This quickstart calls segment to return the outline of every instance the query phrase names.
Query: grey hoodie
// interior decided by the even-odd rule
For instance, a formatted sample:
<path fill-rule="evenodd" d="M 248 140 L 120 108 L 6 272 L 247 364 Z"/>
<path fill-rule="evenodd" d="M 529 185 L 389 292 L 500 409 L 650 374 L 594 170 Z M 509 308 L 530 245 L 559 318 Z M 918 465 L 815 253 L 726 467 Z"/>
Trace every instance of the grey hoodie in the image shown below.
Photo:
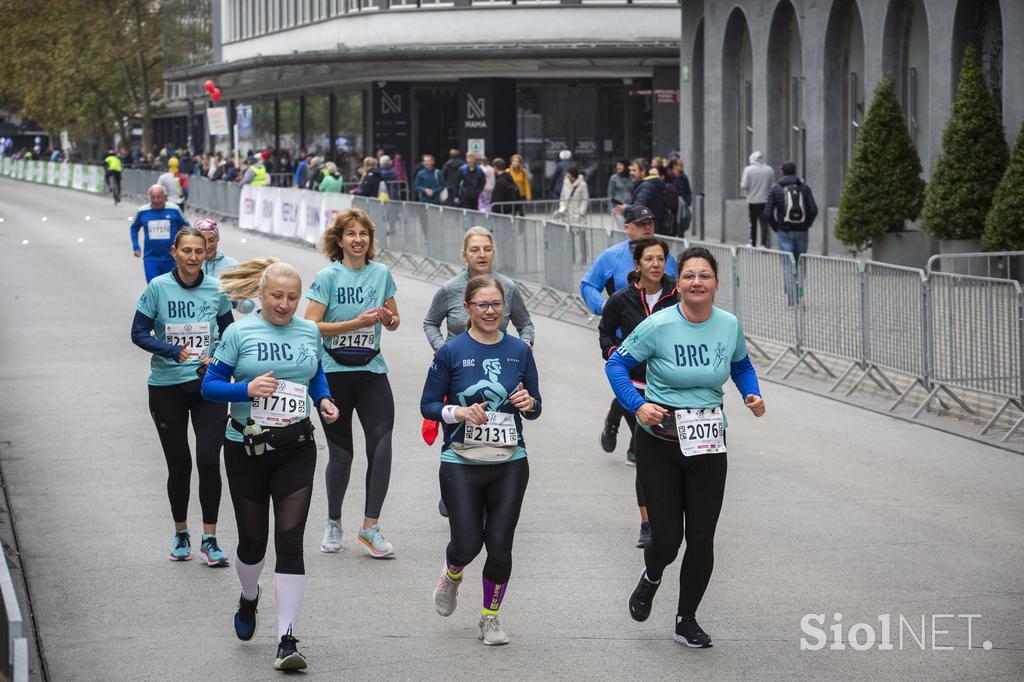
<path fill-rule="evenodd" d="M 745 193 L 748 204 L 763 204 L 767 202 L 768 196 L 775 179 L 774 171 L 766 164 L 760 151 L 754 151 L 749 158 L 750 165 L 743 170 L 740 186 Z"/>
<path fill-rule="evenodd" d="M 423 321 L 423 328 L 430 344 L 436 352 L 446 341 L 465 331 L 468 317 L 463 306 L 464 291 L 469 280 L 468 268 L 446 282 L 436 291 L 429 309 Z M 518 288 L 512 280 L 496 272 L 490 273 L 498 280 L 505 290 L 506 305 L 503 312 L 502 331 L 506 330 L 510 321 L 514 324 L 520 338 L 532 346 L 534 341 L 534 326 Z M 447 340 L 442 334 L 440 328 L 442 321 L 446 321 L 447 331 Z"/>

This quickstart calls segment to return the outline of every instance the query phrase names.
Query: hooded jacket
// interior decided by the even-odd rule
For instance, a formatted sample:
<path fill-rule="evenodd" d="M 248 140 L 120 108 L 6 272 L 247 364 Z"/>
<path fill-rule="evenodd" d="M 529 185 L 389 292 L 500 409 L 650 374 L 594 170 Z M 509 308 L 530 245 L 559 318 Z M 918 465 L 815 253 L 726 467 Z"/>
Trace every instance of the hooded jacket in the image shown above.
<path fill-rule="evenodd" d="M 678 302 L 675 280 L 665 273 L 661 280 L 662 290 L 661 295 L 653 307 L 648 306 L 644 291 L 638 281 L 632 282 L 626 287 L 613 294 L 605 304 L 599 325 L 599 339 L 603 359 L 607 360 L 624 339 L 645 319 L 654 313 L 674 305 Z M 630 371 L 630 378 L 635 381 L 645 383 L 646 373 L 646 363 L 641 363 Z"/>
<path fill-rule="evenodd" d="M 774 171 L 765 163 L 761 151 L 756 151 L 749 156 L 749 165 L 744 170 L 741 178 L 740 187 L 746 193 L 747 204 L 764 204 L 767 200 L 775 179 Z"/>
<path fill-rule="evenodd" d="M 773 231 L 807 231 L 815 221 L 818 211 L 813 195 L 809 187 L 799 178 L 795 176 L 784 176 L 771 189 L 764 210 L 764 215 L 768 221 Z M 786 203 L 785 187 L 796 184 L 802 193 L 804 201 L 805 221 L 799 225 L 785 222 Z"/>
<path fill-rule="evenodd" d="M 666 185 L 663 179 L 657 174 L 646 176 L 633 190 L 632 204 L 642 204 L 648 207 L 654 216 L 654 222 L 656 229 L 662 225 L 665 212 L 664 195 Z"/>

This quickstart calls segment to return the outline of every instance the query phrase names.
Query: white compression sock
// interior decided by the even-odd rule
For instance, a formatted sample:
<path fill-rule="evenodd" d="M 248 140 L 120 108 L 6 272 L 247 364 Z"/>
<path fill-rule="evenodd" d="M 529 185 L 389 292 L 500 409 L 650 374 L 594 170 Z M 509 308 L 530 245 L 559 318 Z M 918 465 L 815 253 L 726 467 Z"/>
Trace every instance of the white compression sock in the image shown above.
<path fill-rule="evenodd" d="M 298 622 L 306 584 L 306 575 L 284 574 L 274 572 L 275 591 L 277 600 L 278 620 L 278 637 L 285 635 L 290 628 L 295 629 Z"/>
<path fill-rule="evenodd" d="M 257 598 L 259 593 L 259 581 L 264 564 L 265 559 L 255 564 L 251 565 L 243 563 L 235 553 L 235 567 L 242 589 L 242 596 L 247 600 L 253 600 Z"/>

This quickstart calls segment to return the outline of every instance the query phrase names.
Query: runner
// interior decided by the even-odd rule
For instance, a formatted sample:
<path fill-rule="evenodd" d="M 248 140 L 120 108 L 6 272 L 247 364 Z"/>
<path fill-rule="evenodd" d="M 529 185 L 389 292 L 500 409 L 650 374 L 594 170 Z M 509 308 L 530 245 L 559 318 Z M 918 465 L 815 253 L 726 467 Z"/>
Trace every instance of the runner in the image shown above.
<path fill-rule="evenodd" d="M 363 524 L 357 535 L 358 542 L 375 558 L 394 557 L 394 546 L 384 538 L 378 522 L 389 484 L 392 454 L 392 431 L 394 423 L 394 403 L 385 361 L 380 354 L 381 327 L 395 332 L 400 324 L 395 295 L 397 288 L 388 267 L 372 261 L 376 253 L 375 226 L 363 210 L 352 208 L 339 212 L 321 239 L 320 248 L 332 262 L 320 271 L 306 294 L 308 302 L 305 318 L 316 322 L 323 337 L 323 363 L 332 395 L 337 396 L 340 419 L 324 427 L 329 447 L 329 462 L 326 469 L 328 511 L 321 551 L 334 554 L 343 550 L 341 518 L 342 503 L 348 486 L 353 458 L 352 415 L 357 412 L 364 432 L 367 458 L 366 491 Z"/>
<path fill-rule="evenodd" d="M 529 467 L 522 432 L 522 418 L 536 419 L 542 412 L 537 370 L 530 347 L 522 341 L 501 332 L 505 296 L 501 284 L 491 275 L 474 276 L 465 286 L 464 303 L 469 319 L 468 331 L 445 343 L 437 352 L 429 370 L 421 399 L 422 417 L 445 422 L 439 477 L 443 499 L 449 511 L 450 538 L 441 577 L 432 595 L 437 613 L 447 617 L 454 612 L 464 569 L 486 544 L 487 559 L 482 571 L 483 603 L 478 635 L 485 645 L 503 645 L 510 641 L 497 616 L 511 576 L 513 540 L 529 476 Z"/>
<path fill-rule="evenodd" d="M 131 334 L 134 344 L 152 354 L 149 384 L 149 408 L 158 433 L 168 468 L 167 489 L 175 530 L 170 556 L 171 561 L 186 561 L 192 558 L 187 520 L 192 462 L 187 432 L 190 417 L 196 440 L 196 465 L 199 476 L 199 493 L 203 518 L 203 532 L 200 555 L 208 566 L 228 566 L 228 558 L 220 548 L 215 534 L 221 494 L 220 461 L 221 431 L 226 411 L 223 406 L 203 399 L 200 393 L 200 377 L 210 361 L 209 353 L 216 325 L 222 334 L 233 321 L 230 303 L 218 290 L 219 281 L 202 273 L 206 242 L 200 231 L 186 227 L 177 232 L 171 252 L 177 266 L 170 272 L 151 280 L 138 302 Z"/>
<path fill-rule="evenodd" d="M 105 178 L 106 185 L 111 192 L 113 196 L 115 206 L 120 203 L 121 193 L 121 179 L 123 167 L 120 157 L 118 157 L 113 149 L 108 149 L 107 155 L 104 159 L 104 163 L 106 167 Z"/>
<path fill-rule="evenodd" d="M 150 203 L 142 206 L 138 209 L 130 228 L 134 257 L 143 257 L 144 271 L 147 282 L 160 275 L 168 273 L 175 267 L 175 260 L 169 252 L 178 230 L 190 226 L 178 207 L 166 201 L 166 192 L 163 186 L 157 184 L 150 187 L 148 192 Z M 140 229 L 145 230 L 145 251 L 140 247 L 138 234 Z"/>
<path fill-rule="evenodd" d="M 750 363 L 742 329 L 735 316 L 712 305 L 718 285 L 716 260 L 706 248 L 690 247 L 680 255 L 679 305 L 656 313 L 639 324 L 606 363 L 606 373 L 618 399 L 629 412 L 635 414 L 641 428 L 635 432 L 638 471 L 650 518 L 652 537 L 645 547 L 645 569 L 629 599 L 629 613 L 635 621 L 647 620 L 665 567 L 674 561 L 685 535 L 686 548 L 681 566 L 679 598 L 674 639 L 693 648 L 711 647 L 712 638 L 699 627 L 694 616 L 712 575 L 714 534 L 723 499 L 727 467 L 726 430 L 728 425 L 722 407 L 722 385 L 731 376 L 751 412 L 758 418 L 766 411 L 754 369 Z M 642 396 L 630 380 L 630 370 L 647 361 L 647 396 Z"/>
<path fill-rule="evenodd" d="M 607 360 L 613 352 L 638 324 L 655 312 L 674 306 L 678 300 L 674 279 L 665 272 L 665 263 L 669 254 L 668 244 L 662 239 L 649 238 L 634 242 L 633 258 L 636 268 L 629 278 L 630 285 L 612 295 L 604 305 L 599 326 L 599 339 L 603 358 Z M 644 548 L 650 539 L 651 531 L 638 471 L 635 480 L 636 495 L 641 517 L 640 533 L 635 544 L 637 548 Z M 640 363 L 630 373 L 631 380 L 642 396 L 646 385 L 646 364 Z M 629 452 L 634 454 L 636 419 L 631 413 L 626 413 L 625 417 L 631 432 Z"/>
<path fill-rule="evenodd" d="M 238 265 L 237 260 L 219 251 L 219 224 L 211 218 L 200 218 L 194 222 L 193 226 L 205 236 L 207 244 L 206 257 L 203 267 L 204 274 L 219 278 L 223 273 Z M 248 314 L 256 308 L 256 301 L 251 299 L 231 303 L 239 313 Z"/>
<path fill-rule="evenodd" d="M 655 223 L 653 213 L 645 205 L 637 204 L 625 209 L 624 216 L 627 241 L 616 244 L 605 250 L 594 262 L 580 283 L 580 294 L 593 315 L 600 315 L 605 304 L 602 289 L 609 295 L 626 287 L 629 273 L 635 269 L 632 257 L 632 245 L 638 240 L 654 236 Z M 617 400 L 613 399 L 610 406 L 600 438 L 602 449 L 610 454 L 615 451 L 619 426 L 624 413 Z M 666 272 L 677 272 L 676 262 L 670 252 L 666 265 Z M 627 450 L 626 464 L 636 463 L 631 459 L 632 451 Z"/>
<path fill-rule="evenodd" d="M 311 498 L 316 462 L 316 448 L 310 414 L 315 404 L 324 423 L 331 423 L 339 417 L 318 359 L 319 335 L 315 325 L 294 317 L 301 295 L 301 277 L 293 267 L 274 258 L 247 261 L 225 275 L 221 287 L 235 302 L 259 297 L 261 310 L 231 326 L 218 347 L 201 388 L 207 400 L 231 403 L 231 418 L 224 433 L 225 464 L 239 535 L 235 563 L 242 590 L 234 622 L 237 638 L 248 642 L 256 635 L 259 586 L 268 541 L 270 503 L 274 508 L 275 588 L 279 642 L 274 667 L 281 670 L 305 669 L 308 663 L 298 649 L 294 632 L 298 622 L 306 583 L 302 543 Z"/>

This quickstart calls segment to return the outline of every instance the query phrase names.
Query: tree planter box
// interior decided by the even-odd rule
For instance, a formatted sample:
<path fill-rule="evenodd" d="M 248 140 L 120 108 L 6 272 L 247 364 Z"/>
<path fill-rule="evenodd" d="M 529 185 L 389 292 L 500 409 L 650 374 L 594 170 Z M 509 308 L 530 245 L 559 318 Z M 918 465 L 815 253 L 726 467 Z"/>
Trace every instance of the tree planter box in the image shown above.
<path fill-rule="evenodd" d="M 907 230 L 900 232 L 889 232 L 884 234 L 882 238 L 874 242 L 871 252 L 873 260 L 890 264 L 924 269 L 928 259 L 939 251 L 938 241 L 923 231 L 915 230 Z"/>

